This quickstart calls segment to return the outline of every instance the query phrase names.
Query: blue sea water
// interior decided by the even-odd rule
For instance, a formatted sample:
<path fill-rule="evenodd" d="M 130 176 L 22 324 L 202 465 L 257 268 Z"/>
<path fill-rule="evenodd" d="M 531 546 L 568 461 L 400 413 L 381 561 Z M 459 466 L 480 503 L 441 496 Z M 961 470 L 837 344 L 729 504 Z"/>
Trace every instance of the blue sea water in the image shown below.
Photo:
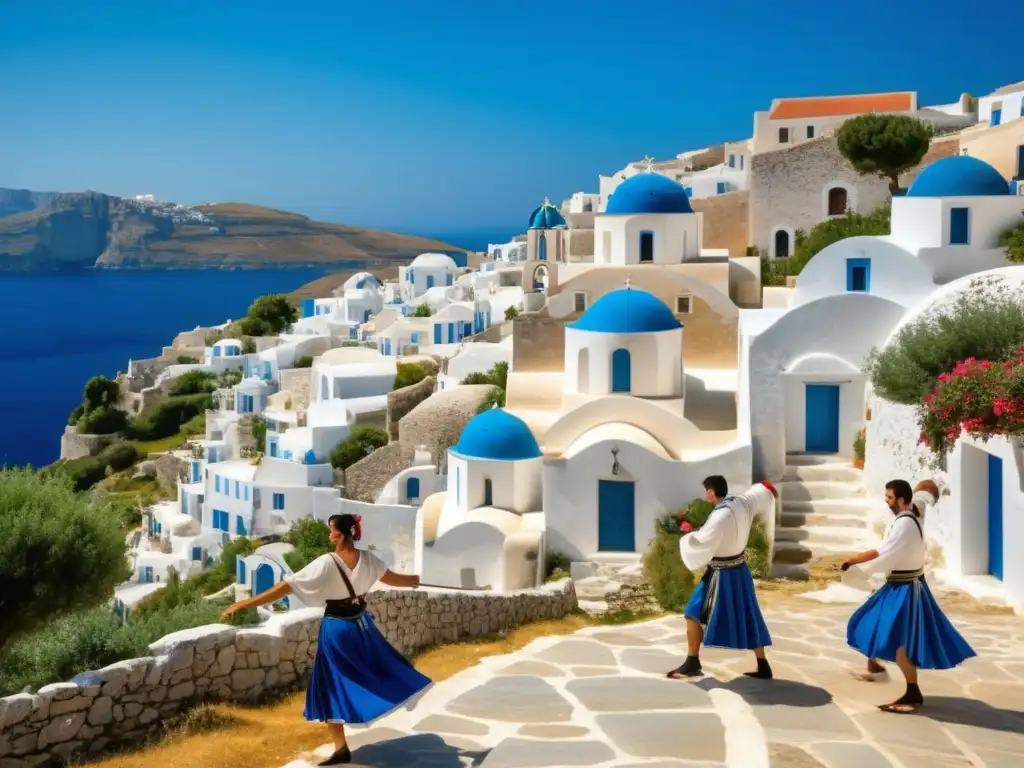
<path fill-rule="evenodd" d="M 126 369 L 129 359 L 156 357 L 177 333 L 202 325 L 218 324 L 243 314 L 254 298 L 270 293 L 288 292 L 324 274 L 324 269 L 246 271 L 96 271 L 51 275 L 0 275 L 0 464 L 42 466 L 59 458 L 60 438 L 70 412 L 81 400 L 84 383 L 94 375 L 112 376 Z"/>

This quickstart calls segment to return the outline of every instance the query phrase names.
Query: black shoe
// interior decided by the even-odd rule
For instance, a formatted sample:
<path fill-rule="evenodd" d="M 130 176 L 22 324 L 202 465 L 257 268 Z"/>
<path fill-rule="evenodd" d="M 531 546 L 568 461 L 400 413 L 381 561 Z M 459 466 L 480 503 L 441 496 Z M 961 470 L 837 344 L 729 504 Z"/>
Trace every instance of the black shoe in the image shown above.
<path fill-rule="evenodd" d="M 669 679 L 678 679 L 703 676 L 702 667 L 698 656 L 688 656 L 681 666 L 666 674 Z"/>
<path fill-rule="evenodd" d="M 769 680 L 773 679 L 773 673 L 767 659 L 757 659 L 757 671 L 743 673 L 748 677 L 759 679 Z"/>
<path fill-rule="evenodd" d="M 326 760 L 318 764 L 321 766 L 331 766 L 351 763 L 352 759 L 352 755 L 349 747 L 345 744 L 341 749 L 337 750 Z"/>
<path fill-rule="evenodd" d="M 908 684 L 905 694 L 901 698 L 890 704 L 880 706 L 879 709 L 884 712 L 900 714 L 909 714 L 918 710 L 924 703 L 924 698 L 917 684 Z"/>

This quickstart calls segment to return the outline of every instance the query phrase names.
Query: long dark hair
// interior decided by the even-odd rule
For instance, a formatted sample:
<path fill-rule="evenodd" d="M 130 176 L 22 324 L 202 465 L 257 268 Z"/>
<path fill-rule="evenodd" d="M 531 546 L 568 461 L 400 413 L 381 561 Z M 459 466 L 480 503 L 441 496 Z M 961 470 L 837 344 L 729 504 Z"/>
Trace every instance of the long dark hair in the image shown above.
<path fill-rule="evenodd" d="M 360 540 L 361 536 L 361 517 L 356 515 L 347 514 L 331 515 L 328 520 L 328 525 L 333 527 L 340 532 L 345 539 L 350 539 L 354 541 Z"/>

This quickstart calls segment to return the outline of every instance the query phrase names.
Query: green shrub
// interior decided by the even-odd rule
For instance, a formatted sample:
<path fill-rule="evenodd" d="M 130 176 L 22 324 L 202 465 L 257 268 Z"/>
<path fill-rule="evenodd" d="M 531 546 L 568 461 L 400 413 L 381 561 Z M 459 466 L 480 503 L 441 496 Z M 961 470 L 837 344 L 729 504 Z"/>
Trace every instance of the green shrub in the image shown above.
<path fill-rule="evenodd" d="M 329 461 L 335 468 L 343 470 L 369 455 L 374 451 L 388 444 L 389 440 L 387 432 L 375 427 L 357 426 L 352 431 L 348 437 L 337 446 L 330 454 Z"/>
<path fill-rule="evenodd" d="M 266 437 L 268 428 L 268 424 L 266 419 L 260 416 L 253 416 L 251 423 L 252 435 L 258 451 L 263 451 L 266 444 Z"/>
<path fill-rule="evenodd" d="M 100 406 L 86 410 L 77 423 L 78 433 L 103 435 L 114 434 L 124 429 L 128 422 L 126 413 L 112 406 Z"/>
<path fill-rule="evenodd" d="M 292 306 L 285 295 L 275 294 L 257 298 L 249 308 L 246 316 L 238 324 L 246 335 L 257 336 L 276 335 L 288 329 L 298 318 L 298 310 Z"/>
<path fill-rule="evenodd" d="M 1002 233 L 998 241 L 1000 246 L 1006 249 L 1006 256 L 1009 261 L 1017 263 L 1024 262 L 1024 223 L 1020 223 Z"/>
<path fill-rule="evenodd" d="M 770 575 L 771 567 L 771 546 L 763 518 L 759 516 L 754 519 L 750 532 L 747 547 L 745 552 L 747 565 L 754 578 L 763 579 Z"/>
<path fill-rule="evenodd" d="M 504 408 L 505 402 L 505 390 L 507 385 L 508 363 L 504 361 L 499 361 L 486 373 L 473 372 L 463 379 L 461 383 L 465 385 L 472 385 L 489 384 L 499 389 L 489 392 L 482 403 L 478 407 L 476 413 L 478 414 L 495 406 Z"/>
<path fill-rule="evenodd" d="M 69 426 L 77 426 L 78 421 L 80 420 L 85 413 L 85 404 L 79 404 L 74 408 L 70 414 L 67 422 Z"/>
<path fill-rule="evenodd" d="M 866 432 L 864 428 L 861 428 L 858 432 L 853 442 L 853 449 L 855 458 L 862 461 L 865 459 L 866 439 Z"/>
<path fill-rule="evenodd" d="M 205 346 L 212 346 L 221 340 L 225 338 L 222 330 L 211 330 L 205 334 L 204 341 Z"/>
<path fill-rule="evenodd" d="M 891 229 L 891 204 L 887 202 L 870 213 L 864 215 L 854 212 L 849 212 L 842 216 L 833 217 L 817 224 L 808 231 L 798 230 L 796 234 L 794 251 L 791 257 L 785 262 L 786 275 L 798 275 L 810 260 L 823 249 L 843 239 L 859 236 L 877 236 L 889 234 Z M 785 284 L 784 276 L 781 284 Z"/>
<path fill-rule="evenodd" d="M 678 612 L 683 610 L 696 584 L 696 576 L 682 563 L 679 547 L 680 534 L 678 529 L 677 516 L 674 512 L 661 517 L 656 528 L 655 537 L 643 558 L 644 577 L 651 586 L 655 596 L 664 610 Z M 675 532 L 669 531 L 674 527 Z"/>
<path fill-rule="evenodd" d="M 545 582 L 557 581 L 565 578 L 569 578 L 571 574 L 571 559 L 563 553 L 559 552 L 548 552 L 545 561 Z"/>
<path fill-rule="evenodd" d="M 765 257 L 761 259 L 761 285 L 767 287 L 786 287 L 789 274 L 788 259 L 769 259 Z"/>
<path fill-rule="evenodd" d="M 487 394 L 484 399 L 479 405 L 476 410 L 476 414 L 482 413 L 495 407 L 504 408 L 505 404 L 505 389 L 492 388 Z"/>
<path fill-rule="evenodd" d="M 206 413 L 204 412 L 192 418 L 183 425 L 180 430 L 183 435 L 190 438 L 200 435 L 205 435 L 206 429 Z"/>
<path fill-rule="evenodd" d="M 510 306 L 506 308 L 504 315 L 506 321 L 512 320 L 519 315 L 519 310 L 514 306 Z"/>
<path fill-rule="evenodd" d="M 173 396 L 164 401 L 146 408 L 133 420 L 126 430 L 126 434 L 133 439 L 147 441 L 173 436 L 180 431 L 182 425 L 213 407 L 213 397 L 207 393 Z"/>
<path fill-rule="evenodd" d="M 397 366 L 397 372 L 393 388 L 393 390 L 398 390 L 411 385 L 418 383 L 424 379 L 429 373 L 427 369 L 418 363 L 399 363 Z"/>
<path fill-rule="evenodd" d="M 142 455 L 135 446 L 129 443 L 115 443 L 102 451 L 97 458 L 104 462 L 113 472 L 122 471 L 131 467 L 142 458 Z"/>
<path fill-rule="evenodd" d="M 248 334 L 242 337 L 241 350 L 240 350 L 242 354 L 251 354 L 257 352 L 257 347 L 255 342 L 252 337 L 254 335 L 261 335 L 259 334 Z"/>
<path fill-rule="evenodd" d="M 297 368 L 308 368 L 312 367 L 314 360 L 313 356 L 309 355 L 304 355 L 299 357 L 295 360 L 294 367 Z"/>
<path fill-rule="evenodd" d="M 345 348 L 360 347 L 365 346 L 362 342 L 351 340 L 346 340 L 341 342 L 340 347 Z"/>
<path fill-rule="evenodd" d="M 112 507 L 104 498 L 77 494 L 67 478 L 60 473 L 37 473 L 27 470 L 0 470 L 0 625 L 0 652 L 17 635 L 30 631 L 52 616 L 108 600 L 116 585 L 128 578 L 130 573 L 125 556 L 124 532 Z M 0 668 L 7 666 L 0 660 Z"/>
<path fill-rule="evenodd" d="M 190 364 L 195 364 L 200 363 L 198 359 L 194 357 L 185 355 L 179 355 L 176 359 L 176 363 L 181 365 Z"/>
<path fill-rule="evenodd" d="M 192 370 L 183 374 L 176 379 L 170 391 L 171 396 L 193 395 L 203 393 L 212 393 L 217 387 L 217 376 L 209 371 Z"/>
<path fill-rule="evenodd" d="M 328 525 L 313 518 L 305 518 L 294 523 L 283 539 L 288 543 L 292 544 L 294 549 L 284 555 L 285 561 L 296 573 L 318 557 L 333 551 L 334 547 L 330 540 L 330 531 Z"/>
<path fill-rule="evenodd" d="M 58 475 L 65 477 L 76 491 L 84 491 L 90 489 L 106 477 L 107 469 L 106 463 L 97 456 L 68 460 L 51 465 L 44 473 Z"/>
<path fill-rule="evenodd" d="M 429 317 L 433 314 L 428 304 L 422 302 L 416 309 L 413 314 L 413 317 Z"/>
<path fill-rule="evenodd" d="M 979 280 L 972 281 L 971 290 L 959 295 L 951 305 L 926 315 L 903 327 L 890 345 L 881 350 L 873 350 L 867 364 L 874 392 L 886 400 L 909 405 L 921 404 L 934 386 L 940 374 L 953 370 L 957 362 L 970 357 L 996 362 L 1004 361 L 1024 345 L 1024 298 L 1010 292 L 1002 285 Z"/>
<path fill-rule="evenodd" d="M 240 383 L 242 379 L 242 373 L 239 371 L 224 371 L 218 376 L 217 383 L 220 388 L 230 388 Z"/>
<path fill-rule="evenodd" d="M 199 600 L 162 612 L 157 612 L 121 625 L 109 608 L 103 607 L 57 617 L 33 633 L 14 642 L 3 654 L 3 662 L 0 666 L 0 696 L 18 693 L 27 686 L 37 688 L 51 683 L 65 681 L 83 672 L 95 670 L 119 661 L 148 655 L 150 644 L 173 632 L 220 622 L 219 616 L 228 602 Z M 228 622 L 238 624 L 254 624 L 257 620 L 254 611 Z"/>
<path fill-rule="evenodd" d="M 120 388 L 116 382 L 104 376 L 97 376 L 90 379 L 84 387 L 84 402 L 86 411 L 103 406 L 114 406 L 120 401 Z"/>

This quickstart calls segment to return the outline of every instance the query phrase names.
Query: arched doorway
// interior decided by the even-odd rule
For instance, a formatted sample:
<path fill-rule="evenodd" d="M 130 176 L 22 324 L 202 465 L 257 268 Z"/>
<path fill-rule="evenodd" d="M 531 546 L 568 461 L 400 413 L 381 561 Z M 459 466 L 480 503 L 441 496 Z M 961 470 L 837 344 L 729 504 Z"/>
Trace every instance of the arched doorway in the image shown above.
<path fill-rule="evenodd" d="M 274 584 L 274 576 L 273 569 L 268 563 L 263 563 L 256 569 L 254 586 L 253 591 L 254 596 L 261 594 L 273 588 Z"/>
<path fill-rule="evenodd" d="M 618 349 L 613 352 L 611 363 L 612 382 L 611 391 L 614 393 L 629 393 L 631 390 L 631 361 L 630 352 L 625 349 Z"/>
<path fill-rule="evenodd" d="M 780 229 L 774 234 L 774 258 L 788 258 L 790 255 L 790 238 L 789 234 L 786 230 Z"/>
<path fill-rule="evenodd" d="M 848 200 L 848 194 L 846 189 L 842 187 L 834 187 L 829 189 L 828 194 L 828 216 L 834 216 L 843 215 L 847 212 Z"/>
<path fill-rule="evenodd" d="M 548 284 L 548 267 L 541 265 L 536 267 L 533 274 L 533 290 L 539 292 L 546 292 Z"/>
<path fill-rule="evenodd" d="M 545 233 L 541 232 L 538 238 L 538 261 L 547 261 L 547 242 Z"/>

